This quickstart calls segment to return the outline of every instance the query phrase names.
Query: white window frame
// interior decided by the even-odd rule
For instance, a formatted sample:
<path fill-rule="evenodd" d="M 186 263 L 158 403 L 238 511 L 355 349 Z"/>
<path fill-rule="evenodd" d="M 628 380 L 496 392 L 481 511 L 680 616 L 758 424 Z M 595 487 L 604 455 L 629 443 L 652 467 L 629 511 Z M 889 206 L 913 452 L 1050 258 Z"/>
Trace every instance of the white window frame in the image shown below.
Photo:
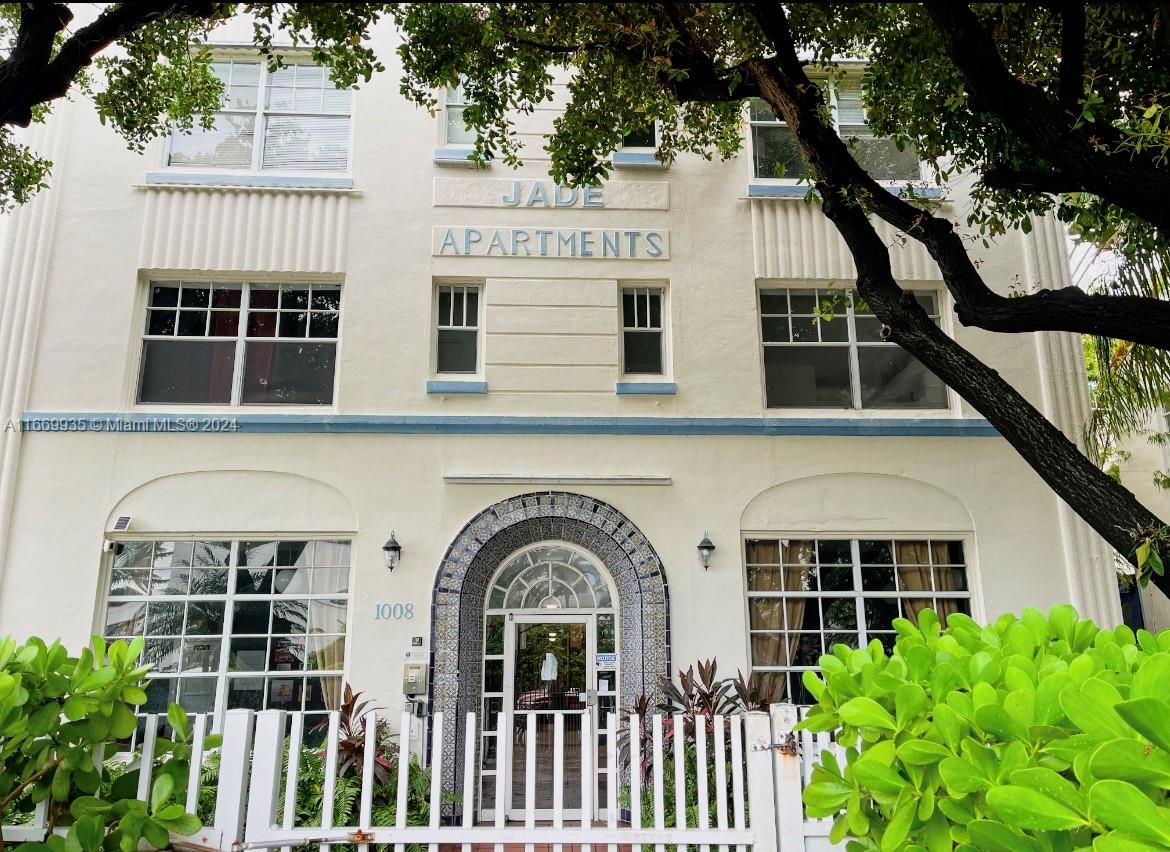
<path fill-rule="evenodd" d="M 825 287 L 788 280 L 774 281 L 758 280 L 755 296 L 757 326 L 757 338 L 760 344 L 760 391 L 765 413 L 792 417 L 796 411 L 802 416 L 840 416 L 843 412 L 853 416 L 884 417 L 920 417 L 933 413 L 952 416 L 957 414 L 956 396 L 944 382 L 946 405 L 935 408 L 890 408 L 866 407 L 862 406 L 859 347 L 874 347 L 896 345 L 888 343 L 858 342 L 853 301 L 858 296 L 854 289 Z M 767 398 L 767 371 L 765 353 L 767 348 L 804 347 L 808 346 L 847 347 L 850 376 L 851 403 L 849 407 L 833 407 L 769 406 Z M 847 329 L 847 341 L 818 343 L 764 342 L 764 318 L 780 316 L 773 314 L 764 315 L 760 297 L 762 292 L 814 290 L 820 293 L 838 293 L 845 299 L 845 310 L 838 313 L 830 322 L 845 322 Z M 944 333 L 951 334 L 948 325 L 947 295 L 944 289 L 920 288 L 911 291 L 934 295 L 938 313 L 937 322 Z"/>
<path fill-rule="evenodd" d="M 760 185 L 789 186 L 811 186 L 808 180 L 799 176 L 772 177 L 756 176 L 755 171 L 755 135 L 754 128 L 758 126 L 771 127 L 786 127 L 786 122 L 780 119 L 773 121 L 760 121 L 751 119 L 751 108 L 750 103 L 745 104 L 747 129 L 747 144 L 745 148 L 748 154 L 749 183 Z M 812 80 L 820 87 L 827 97 L 833 119 L 834 130 L 840 137 L 840 126 L 837 96 L 837 83 L 826 78 Z M 906 179 L 886 180 L 875 180 L 880 186 L 901 187 L 907 183 Z M 860 85 L 860 73 L 851 73 L 844 78 L 849 82 Z M 923 180 L 922 164 L 920 160 L 918 177 L 910 180 Z"/>
<path fill-rule="evenodd" d="M 264 58 L 252 53 L 233 51 L 217 52 L 212 56 L 212 62 L 258 63 L 260 73 L 258 82 L 253 135 L 252 161 L 248 168 L 214 166 L 184 163 L 170 164 L 174 132 L 167 135 L 163 148 L 160 169 L 175 173 L 196 173 L 202 175 L 220 175 L 316 178 L 349 178 L 352 172 L 356 97 L 356 90 L 352 89 L 349 113 L 345 116 L 348 120 L 348 132 L 346 166 L 341 170 L 303 169 L 263 169 L 264 142 L 269 114 L 340 118 L 340 113 L 318 113 L 291 111 L 269 111 L 266 104 L 270 73 Z M 283 56 L 285 65 L 315 65 L 305 53 Z M 215 111 L 244 115 L 250 114 L 248 110 L 222 109 Z"/>
<path fill-rule="evenodd" d="M 145 279 L 143 306 L 139 325 L 137 362 L 131 376 L 129 392 L 132 406 L 145 409 L 168 407 L 182 410 L 267 409 L 322 411 L 336 409 L 338 402 L 342 338 L 342 305 L 345 287 L 339 282 L 317 280 L 306 282 L 253 280 L 249 281 L 213 280 L 152 278 Z M 145 402 L 140 400 L 141 381 L 145 363 L 146 342 L 155 341 L 183 341 L 235 342 L 231 398 L 228 403 L 191 403 Z M 294 343 L 299 342 L 335 343 L 332 401 L 327 403 L 242 402 L 243 371 L 248 342 Z M 147 333 L 150 309 L 150 292 L 153 285 L 186 287 L 238 287 L 241 291 L 241 303 L 239 309 L 239 324 L 236 336 L 204 337 L 169 335 L 152 335 Z M 250 293 L 253 286 L 262 289 L 310 289 L 316 286 L 337 289 L 339 293 L 338 329 L 336 337 L 249 337 L 247 333 L 248 315 L 250 311 Z M 257 309 L 257 312 L 273 313 L 282 313 L 277 309 Z"/>
<path fill-rule="evenodd" d="M 306 678 L 339 676 L 343 685 L 348 682 L 353 654 L 355 554 L 354 533 L 327 533 L 321 532 L 273 537 L 235 533 L 210 534 L 170 533 L 160 532 L 110 538 L 114 545 L 150 541 L 225 541 L 230 543 L 229 564 L 224 568 L 227 572 L 227 590 L 222 594 L 198 595 L 110 595 L 115 563 L 113 551 L 104 558 L 93 630 L 94 635 L 106 636 L 106 612 L 111 601 L 185 603 L 193 600 L 197 602 L 225 603 L 223 630 L 217 637 L 221 643 L 219 664 L 215 673 L 197 674 L 180 671 L 157 674 L 158 679 L 203 679 L 215 682 L 215 699 L 211 714 L 213 731 L 220 732 L 227 708 L 228 682 L 231 678 L 263 678 L 266 684 L 275 677 L 266 669 L 259 672 L 229 672 L 233 613 L 233 602 L 300 600 L 345 600 L 345 651 L 341 670 L 307 669 L 290 675 Z M 344 541 L 350 545 L 347 588 L 346 592 L 296 595 L 290 598 L 279 594 L 236 595 L 236 588 L 239 551 L 238 545 L 243 541 L 318 541 Z M 134 636 L 109 638 L 130 641 Z M 272 639 L 271 626 L 264 638 Z"/>
<path fill-rule="evenodd" d="M 859 646 L 864 648 L 869 640 L 864 608 L 865 599 L 911 599 L 924 597 L 967 600 L 970 616 L 977 621 L 985 617 L 975 549 L 974 535 L 970 532 L 924 531 L 829 531 L 809 532 L 746 531 L 741 533 L 740 554 L 742 561 L 741 580 L 743 588 L 746 658 L 749 675 L 759 671 L 763 673 L 791 673 L 799 677 L 804 670 L 817 670 L 817 666 L 756 666 L 753 660 L 752 633 L 784 633 L 788 631 L 752 630 L 750 602 L 753 598 L 783 598 L 798 597 L 819 601 L 825 599 L 854 599 L 856 609 Z M 747 554 L 748 540 L 787 540 L 850 541 L 854 589 L 847 592 L 823 592 L 753 591 L 748 588 L 747 568 L 761 563 L 748 563 Z M 872 540 L 898 542 L 957 541 L 962 544 L 967 590 L 962 592 L 885 590 L 881 591 L 866 591 L 863 587 L 859 542 L 863 540 Z M 826 630 L 822 621 L 820 635 L 851 632 L 847 630 Z M 886 635 L 890 631 L 875 631 Z M 784 700 L 791 700 L 790 693 Z M 824 653 L 832 653 L 827 647 Z M 893 570 L 897 579 L 896 565 Z"/>
<path fill-rule="evenodd" d="M 432 296 L 431 348 L 430 364 L 432 377 L 450 381 L 469 380 L 477 380 L 483 377 L 484 373 L 486 306 L 484 300 L 485 288 L 483 280 L 440 279 L 435 281 Z M 440 372 L 438 361 L 439 332 L 446 330 L 466 331 L 473 329 L 476 333 L 476 370 L 469 372 Z M 440 314 L 440 293 L 445 288 L 462 288 L 464 292 L 464 313 L 463 320 L 466 321 L 466 291 L 473 290 L 477 292 L 477 311 L 476 324 L 472 326 L 443 324 Z"/>
<path fill-rule="evenodd" d="M 469 150 L 474 147 L 474 140 L 468 141 L 450 141 L 448 134 L 448 109 L 453 108 L 465 108 L 475 102 L 468 99 L 461 82 L 458 86 L 442 88 L 439 92 L 438 128 L 439 146 L 444 148 L 461 149 Z M 460 100 L 450 102 L 448 98 L 451 93 L 458 93 L 462 96 Z"/>
<path fill-rule="evenodd" d="M 627 281 L 619 281 L 618 292 L 619 366 L 622 382 L 662 382 L 664 377 L 672 375 L 669 339 L 670 332 L 668 286 L 662 282 Z M 630 333 L 643 333 L 656 330 L 660 336 L 661 373 L 628 373 L 625 362 L 625 334 Z M 648 291 L 657 293 L 660 300 L 660 325 L 657 329 L 632 327 L 626 326 L 624 312 L 624 294 L 631 290 L 639 293 Z"/>

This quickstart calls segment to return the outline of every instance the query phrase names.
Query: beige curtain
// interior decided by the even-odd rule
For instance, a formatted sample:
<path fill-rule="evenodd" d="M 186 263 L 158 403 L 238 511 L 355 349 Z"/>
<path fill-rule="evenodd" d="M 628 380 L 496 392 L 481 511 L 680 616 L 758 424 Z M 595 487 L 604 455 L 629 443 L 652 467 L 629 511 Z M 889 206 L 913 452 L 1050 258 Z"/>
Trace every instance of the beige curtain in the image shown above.
<path fill-rule="evenodd" d="M 934 572 L 936 591 L 960 591 L 963 587 L 956 582 L 955 568 L 939 568 L 935 567 Z M 962 601 L 954 599 L 938 598 L 936 602 L 936 611 L 944 626 L 948 616 L 953 613 L 962 611 Z M 933 542 L 931 547 L 934 565 L 938 566 L 951 561 L 947 542 Z"/>
<path fill-rule="evenodd" d="M 903 612 L 908 619 L 916 624 L 918 615 L 924 609 L 933 607 L 930 593 L 932 588 L 929 543 L 925 541 L 896 541 L 895 546 L 895 555 L 900 589 L 904 592 L 923 591 L 927 596 L 920 598 L 902 598 Z"/>
<path fill-rule="evenodd" d="M 345 647 L 345 637 L 331 637 L 327 638 L 310 636 L 309 639 L 311 652 L 316 656 L 316 668 L 338 671 L 343 670 Z M 340 676 L 320 676 L 319 680 L 327 708 L 333 710 L 339 708 L 342 688 Z"/>

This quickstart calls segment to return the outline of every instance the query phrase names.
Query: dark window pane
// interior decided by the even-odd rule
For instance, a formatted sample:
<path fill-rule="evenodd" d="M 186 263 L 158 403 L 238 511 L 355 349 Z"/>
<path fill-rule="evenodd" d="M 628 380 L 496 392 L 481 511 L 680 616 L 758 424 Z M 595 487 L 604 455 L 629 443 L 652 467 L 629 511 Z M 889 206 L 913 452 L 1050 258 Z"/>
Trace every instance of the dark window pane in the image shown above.
<path fill-rule="evenodd" d="M 269 689 L 267 709 L 279 709 L 289 711 L 299 711 L 301 707 L 301 699 L 303 688 L 303 678 L 274 678 L 269 683 Z"/>
<path fill-rule="evenodd" d="M 661 293 L 653 291 L 648 294 L 648 304 L 649 328 L 662 328 L 662 298 Z"/>
<path fill-rule="evenodd" d="M 477 288 L 469 288 L 466 292 L 466 324 L 469 326 L 478 326 L 478 296 L 479 292 Z"/>
<path fill-rule="evenodd" d="M 308 565 L 312 563 L 313 544 L 309 541 L 281 541 L 277 547 L 277 566 L 284 566 Z"/>
<path fill-rule="evenodd" d="M 270 601 L 242 601 L 233 603 L 232 633 L 237 634 L 266 635 L 269 631 L 269 617 L 271 606 Z"/>
<path fill-rule="evenodd" d="M 228 572 L 228 568 L 222 567 L 220 568 L 196 568 L 192 570 L 191 583 L 190 589 L 192 594 L 205 595 L 222 594 L 226 593 Z"/>
<path fill-rule="evenodd" d="M 437 373 L 475 373 L 477 365 L 477 331 L 453 330 L 439 330 L 437 344 Z"/>
<path fill-rule="evenodd" d="M 227 701 L 227 709 L 249 709 L 258 710 L 263 709 L 264 689 L 265 682 L 263 678 L 230 678 Z"/>
<path fill-rule="evenodd" d="M 792 313 L 797 314 L 813 314 L 818 304 L 816 291 L 810 290 L 793 290 L 789 292 L 790 308 Z"/>
<path fill-rule="evenodd" d="M 489 660 L 485 662 L 484 687 L 484 692 L 503 692 L 503 687 L 504 676 L 503 669 L 503 660 Z"/>
<path fill-rule="evenodd" d="M 232 637 L 230 645 L 229 664 L 229 671 L 264 671 L 267 658 L 268 639 L 263 637 L 251 638 Z"/>
<path fill-rule="evenodd" d="M 837 313 L 831 318 L 822 318 L 818 323 L 821 339 L 825 342 L 847 342 L 849 337 L 848 323 L 845 313 L 842 311 Z"/>
<path fill-rule="evenodd" d="M 216 678 L 200 677 L 180 679 L 180 685 L 179 703 L 190 713 L 208 713 L 214 710 L 217 682 Z"/>
<path fill-rule="evenodd" d="M 273 603 L 272 634 L 277 635 L 305 634 L 307 630 L 308 616 L 308 600 L 290 600 L 288 601 L 277 601 Z"/>
<path fill-rule="evenodd" d="M 820 566 L 819 571 L 822 591 L 846 591 L 854 589 L 852 565 L 831 565 L 829 566 Z"/>
<path fill-rule="evenodd" d="M 504 653 L 504 636 L 505 624 L 503 615 L 489 615 L 486 620 L 485 654 L 491 655 Z"/>
<path fill-rule="evenodd" d="M 847 540 L 822 540 L 817 541 L 819 564 L 826 565 L 832 564 L 841 565 L 852 565 L 851 541 Z"/>
<path fill-rule="evenodd" d="M 119 568 L 128 567 L 147 567 L 152 564 L 153 552 L 153 541 L 135 541 L 131 542 L 117 543 L 115 550 L 115 566 Z"/>
<path fill-rule="evenodd" d="M 300 671 L 304 669 L 305 651 L 305 637 L 289 636 L 276 636 L 271 639 L 268 666 L 269 670 L 278 671 Z"/>
<path fill-rule="evenodd" d="M 172 310 L 152 310 L 148 312 L 147 334 L 152 335 L 162 335 L 173 336 L 176 325 L 176 313 Z"/>
<path fill-rule="evenodd" d="M 877 540 L 860 540 L 859 544 L 860 560 L 862 564 L 893 564 L 891 545 L 889 541 Z"/>
<path fill-rule="evenodd" d="M 316 338 L 336 338 L 338 335 L 339 315 L 334 313 L 313 313 L 310 318 L 309 331 L 309 336 Z"/>
<path fill-rule="evenodd" d="M 235 311 L 216 310 L 211 312 L 211 317 L 208 335 L 214 337 L 233 337 L 237 335 L 239 330 L 239 313 Z"/>
<path fill-rule="evenodd" d="M 872 136 L 867 133 L 851 134 L 843 129 L 842 136 L 846 138 L 852 152 L 859 164 L 876 180 L 905 181 L 915 181 L 920 179 L 921 171 L 918 159 L 914 149 L 908 147 L 900 152 L 892 139 Z"/>
<path fill-rule="evenodd" d="M 249 569 L 241 568 L 237 570 L 236 593 L 240 595 L 263 594 L 271 594 L 273 590 L 273 571 L 262 569 Z"/>
<path fill-rule="evenodd" d="M 438 306 L 438 326 L 447 326 L 452 325 L 451 307 L 452 297 L 452 292 L 450 287 L 445 287 L 439 289 Z"/>
<path fill-rule="evenodd" d="M 632 374 L 662 374 L 662 359 L 661 332 L 634 332 L 628 331 L 623 334 L 624 358 L 624 372 Z"/>
<path fill-rule="evenodd" d="M 221 645 L 221 640 L 217 638 L 189 637 L 183 642 L 182 670 L 186 672 L 217 672 L 219 669 Z"/>
<path fill-rule="evenodd" d="M 236 343 L 228 341 L 145 341 L 138 400 L 145 403 L 205 403 L 225 404 L 230 402 Z"/>
<path fill-rule="evenodd" d="M 947 397 L 945 385 L 910 354 L 899 347 L 883 346 L 879 347 L 859 347 L 858 354 L 863 408 L 947 408 Z"/>
<path fill-rule="evenodd" d="M 932 557 L 934 564 L 950 564 L 961 565 L 965 563 L 963 552 L 963 546 L 961 541 L 931 541 Z"/>
<path fill-rule="evenodd" d="M 312 299 L 311 306 L 314 311 L 337 311 L 340 307 L 340 288 L 314 288 L 312 294 Z"/>
<path fill-rule="evenodd" d="M 146 627 L 146 634 L 152 636 L 177 636 L 182 634 L 184 622 L 184 613 L 185 605 L 181 603 L 167 603 L 151 602 L 149 606 Z"/>
<path fill-rule="evenodd" d="M 179 314 L 178 335 L 200 337 L 206 334 L 208 315 L 208 311 L 194 310 L 182 310 Z"/>
<path fill-rule="evenodd" d="M 965 570 L 960 567 L 934 567 L 935 589 L 941 591 L 967 591 L 967 583 Z"/>
<path fill-rule="evenodd" d="M 853 630 L 857 628 L 857 614 L 855 598 L 822 598 L 823 623 L 825 630 Z"/>
<path fill-rule="evenodd" d="M 623 135 L 623 147 L 656 147 L 656 129 L 655 124 L 651 123 Z"/>
<path fill-rule="evenodd" d="M 238 288 L 230 288 L 218 287 L 213 291 L 212 302 L 212 308 L 238 308 L 241 303 L 241 290 Z"/>
<path fill-rule="evenodd" d="M 862 583 L 864 591 L 895 591 L 894 572 L 892 566 L 862 567 Z"/>
<path fill-rule="evenodd" d="M 867 629 L 871 631 L 876 630 L 891 630 L 893 620 L 899 616 L 898 601 L 894 599 L 878 599 L 866 598 L 863 603 Z"/>
<path fill-rule="evenodd" d="M 183 287 L 181 295 L 181 305 L 187 307 L 201 307 L 205 308 L 209 305 L 210 292 L 210 288 L 204 287 L 192 288 L 194 287 Z"/>
<path fill-rule="evenodd" d="M 283 343 L 249 342 L 247 346 L 241 400 L 246 403 L 331 404 L 333 397 L 334 374 L 336 343 Z"/>
<path fill-rule="evenodd" d="M 762 319 L 762 329 L 764 342 L 790 342 L 789 318 L 785 317 L 766 317 Z"/>
<path fill-rule="evenodd" d="M 151 289 L 150 306 L 176 306 L 178 303 L 178 296 L 179 288 L 174 286 L 158 285 L 153 285 Z"/>
<path fill-rule="evenodd" d="M 276 552 L 278 543 L 273 541 L 244 541 L 239 543 L 239 561 L 241 565 L 260 567 L 275 565 Z"/>
<path fill-rule="evenodd" d="M 191 635 L 219 635 L 223 633 L 225 604 L 221 602 L 192 601 L 188 603 L 186 622 L 186 634 Z"/>
<path fill-rule="evenodd" d="M 308 323 L 308 313 L 303 311 L 287 312 L 283 310 L 280 314 L 279 327 L 279 336 L 284 337 L 305 337 Z"/>
<path fill-rule="evenodd" d="M 873 343 L 880 343 L 884 342 L 881 333 L 882 322 L 875 317 L 870 316 L 864 317 L 855 317 L 855 326 L 858 341 L 862 343 L 870 342 Z"/>
<path fill-rule="evenodd" d="M 281 295 L 281 308 L 285 310 L 292 309 L 304 309 L 308 308 L 309 298 L 309 291 L 306 289 L 284 289 Z"/>
<path fill-rule="evenodd" d="M 844 408 L 852 406 L 847 347 L 787 346 L 783 347 L 765 347 L 764 354 L 767 407 L 815 407 Z"/>
<path fill-rule="evenodd" d="M 766 314 L 788 314 L 787 291 L 760 291 L 760 303 L 761 313 Z"/>
<path fill-rule="evenodd" d="M 753 126 L 752 131 L 753 135 L 754 175 L 759 178 L 779 178 L 796 179 L 808 175 L 807 165 L 796 142 L 785 126 Z"/>
<path fill-rule="evenodd" d="M 800 634 L 797 641 L 795 651 L 792 657 L 792 664 L 796 666 L 816 666 L 822 651 L 820 635 L 816 633 Z"/>
<path fill-rule="evenodd" d="M 278 305 L 279 291 L 274 288 L 261 288 L 253 287 L 250 292 L 250 298 L 249 303 L 251 308 L 255 309 L 259 308 L 264 309 L 276 309 Z"/>
<path fill-rule="evenodd" d="M 251 311 L 248 316 L 247 337 L 271 337 L 276 336 L 277 320 L 278 315 L 274 312 L 259 312 Z"/>
<path fill-rule="evenodd" d="M 152 672 L 167 673 L 178 671 L 180 658 L 180 639 L 155 639 L 146 639 L 142 662 L 152 664 Z"/>

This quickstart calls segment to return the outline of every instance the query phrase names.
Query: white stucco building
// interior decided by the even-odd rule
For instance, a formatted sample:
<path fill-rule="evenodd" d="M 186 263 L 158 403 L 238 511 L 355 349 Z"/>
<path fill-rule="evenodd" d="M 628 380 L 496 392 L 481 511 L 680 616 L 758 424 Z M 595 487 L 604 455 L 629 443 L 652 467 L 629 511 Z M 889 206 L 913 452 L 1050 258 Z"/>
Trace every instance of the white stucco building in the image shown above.
<path fill-rule="evenodd" d="M 158 670 L 151 706 L 177 699 L 193 710 L 275 706 L 319 712 L 337 702 L 343 680 L 397 711 L 409 691 L 436 708 L 627 705 L 670 669 L 715 656 L 724 675 L 751 669 L 782 698 L 800 699 L 799 676 L 831 642 L 890 639 L 891 618 L 928 606 L 987 618 L 1067 600 L 1106 623 L 1120 618 L 1109 552 L 970 407 L 878 334 L 863 305 L 838 300 L 833 321 L 816 323 L 813 307 L 847 291 L 854 271 L 843 243 L 794 180 L 769 177 L 785 156 L 784 129 L 762 109 L 745 110 L 746 151 L 727 163 L 686 156 L 662 169 L 644 145 L 616 151 L 611 179 L 580 192 L 552 186 L 540 142 L 556 113 L 553 107 L 518 119 L 529 148 L 523 169 L 469 169 L 456 91 L 436 116 L 403 102 L 391 44 L 381 52 L 390 70 L 356 93 L 339 92 L 306 61 L 273 75 L 239 48 L 220 54 L 229 99 L 213 133 L 156 143 L 142 156 L 128 152 L 83 99 L 61 104 L 32 140 L 55 164 L 52 186 L 11 218 L 3 264 L 3 469 L 0 485 L 0 634 L 59 636 L 74 649 L 94 635 L 143 635 Z M 1087 402 L 1077 340 L 1058 334 L 999 336 L 959 327 L 927 253 L 914 242 L 893 248 L 894 270 L 955 337 L 1004 375 L 1069 434 L 1078 434 Z M 1049 220 L 973 251 L 992 286 L 1067 279 L 1063 232 Z M 864 133 L 859 102 L 845 89 L 835 95 L 843 133 Z M 893 180 L 918 167 L 871 140 L 872 156 Z M 963 219 L 964 182 L 942 199 L 942 211 Z M 391 572 L 382 549 L 393 531 L 402 555 Z M 706 535 L 717 548 L 704 567 L 695 548 Z"/>

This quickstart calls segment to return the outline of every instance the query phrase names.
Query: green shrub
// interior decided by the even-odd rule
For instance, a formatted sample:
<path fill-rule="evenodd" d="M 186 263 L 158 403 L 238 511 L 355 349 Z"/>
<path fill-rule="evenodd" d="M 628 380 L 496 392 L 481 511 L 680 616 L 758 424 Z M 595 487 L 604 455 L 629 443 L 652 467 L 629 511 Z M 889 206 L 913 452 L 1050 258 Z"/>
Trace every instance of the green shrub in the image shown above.
<path fill-rule="evenodd" d="M 58 642 L 48 643 L 34 637 L 22 646 L 9 637 L 0 637 L 0 825 L 27 823 L 37 803 L 47 802 L 48 826 L 68 826 L 67 836 L 50 835 L 45 843 L 25 843 L 17 847 L 18 852 L 136 852 L 143 840 L 157 849 L 170 844 L 170 832 L 187 835 L 199 830 L 202 824 L 175 800 L 185 789 L 191 753 L 187 713 L 173 704 L 167 718 L 174 732 L 174 739 L 159 738 L 156 760 L 147 768 L 152 774 L 149 802 L 137 799 L 138 769 L 120 774 L 103 784 L 97 758 L 105 744 L 130 737 L 137 724 L 134 708 L 146 702 L 145 684 L 148 667 L 138 666 L 144 640 L 106 642 L 98 637 L 75 658 Z"/>
<path fill-rule="evenodd" d="M 985 628 L 962 614 L 952 614 L 944 631 L 932 611 L 921 612 L 917 626 L 902 618 L 895 622 L 899 637 L 889 658 L 876 640 L 863 650 L 839 646 L 821 659 L 821 674 L 809 672 L 804 683 L 819 702 L 801 726 L 812 731 L 835 731 L 846 752 L 844 766 L 826 752 L 803 796 L 810 817 L 838 815 L 830 836 L 835 843 L 851 836 L 849 850 L 925 850 L 974 849 L 992 852 L 1091 849 L 1104 852 L 1170 849 L 1170 634 L 1100 629 L 1069 606 L 1056 606 L 1047 615 L 1030 608 L 1018 618 L 1007 614 Z"/>

